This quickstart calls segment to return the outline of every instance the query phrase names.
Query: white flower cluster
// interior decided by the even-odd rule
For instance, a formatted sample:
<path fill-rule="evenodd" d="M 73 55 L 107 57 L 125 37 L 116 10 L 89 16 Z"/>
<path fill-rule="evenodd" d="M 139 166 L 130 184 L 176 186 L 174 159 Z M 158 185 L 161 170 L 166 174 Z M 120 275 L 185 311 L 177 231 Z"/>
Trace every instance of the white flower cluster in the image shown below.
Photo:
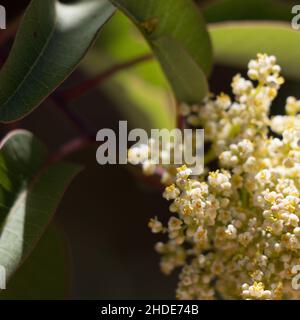
<path fill-rule="evenodd" d="M 257 59 L 249 62 L 248 80 L 238 75 L 233 78 L 232 87 L 235 98 L 233 102 L 228 95 L 222 94 L 215 98 L 209 97 L 202 105 L 190 107 L 186 105 L 181 106 L 182 112 L 189 124 L 205 127 L 206 139 L 210 142 L 214 158 L 219 160 L 219 170 L 208 173 L 196 178 L 190 177 L 191 171 L 185 166 L 179 167 L 173 177 L 174 183 L 166 188 L 163 195 L 167 200 L 171 200 L 170 211 L 173 213 L 166 228 L 156 219 L 150 221 L 149 225 L 154 232 L 168 233 L 168 243 L 157 243 L 156 250 L 162 254 L 161 267 L 165 273 L 170 273 L 175 267 L 182 267 L 177 292 L 178 299 L 216 299 L 220 297 L 227 299 L 293 299 L 300 298 L 300 292 L 293 290 L 291 284 L 293 266 L 300 264 L 300 117 L 300 102 L 291 97 L 287 99 L 286 109 L 287 115 L 270 118 L 269 113 L 271 104 L 280 86 L 284 82 L 274 56 L 258 54 Z M 281 138 L 271 137 L 270 126 Z"/>
<path fill-rule="evenodd" d="M 184 147 L 182 143 L 178 143 L 175 141 L 169 141 L 164 144 L 157 140 L 153 139 L 149 139 L 148 144 L 142 144 L 133 147 L 128 150 L 128 163 L 135 165 L 142 165 L 143 173 L 148 176 L 153 175 L 159 176 L 162 184 L 166 185 L 173 182 L 174 178 L 174 173 L 176 173 L 176 167 L 179 166 L 174 164 L 174 156 L 175 150 L 182 152 Z"/>

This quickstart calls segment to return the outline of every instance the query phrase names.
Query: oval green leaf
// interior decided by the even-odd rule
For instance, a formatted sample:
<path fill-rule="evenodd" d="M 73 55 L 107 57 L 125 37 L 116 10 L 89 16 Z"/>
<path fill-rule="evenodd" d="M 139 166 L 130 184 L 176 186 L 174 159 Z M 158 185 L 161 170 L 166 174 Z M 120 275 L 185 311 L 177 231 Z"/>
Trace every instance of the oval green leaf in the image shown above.
<path fill-rule="evenodd" d="M 159 61 L 171 85 L 178 100 L 190 103 L 195 103 L 201 101 L 208 92 L 208 87 L 206 77 L 210 72 L 212 65 L 212 53 L 210 39 L 203 19 L 199 11 L 195 5 L 191 0 L 115 0 L 110 1 L 123 11 L 137 26 L 151 46 Z"/>
<path fill-rule="evenodd" d="M 9 279 L 19 266 L 29 254 L 41 236 L 49 222 L 66 188 L 72 179 L 81 169 L 79 166 L 66 163 L 60 163 L 49 166 L 45 166 L 48 157 L 44 146 L 29 132 L 22 130 L 16 130 L 9 134 L 3 141 L 0 148 L 0 227 L 0 265 L 6 269 L 7 278 Z"/>
<path fill-rule="evenodd" d="M 275 55 L 277 57 L 279 65 L 282 67 L 283 73 L 288 79 L 300 80 L 300 32 L 292 29 L 290 23 L 276 22 L 271 23 L 253 22 L 233 22 L 227 23 L 210 24 L 209 29 L 214 49 L 215 58 L 218 63 L 232 66 L 243 67 L 259 52 Z"/>
<path fill-rule="evenodd" d="M 217 1 L 209 1 L 208 4 L 204 5 L 202 9 L 205 20 L 209 23 L 213 23 L 225 21 L 248 20 L 270 20 L 291 21 L 293 15 L 291 12 L 292 4 L 279 0 L 219 0 Z M 201 3 L 198 4 L 202 7 Z"/>
<path fill-rule="evenodd" d="M 107 94 L 124 118 L 128 120 L 129 126 L 143 128 L 147 130 L 151 130 L 151 128 L 166 128 L 171 129 L 176 126 L 176 107 L 171 88 L 157 60 L 158 59 L 150 59 L 125 69 L 100 84 L 99 88 Z M 96 63 L 101 72 L 118 64 L 133 60 L 137 57 L 151 54 L 151 49 L 147 42 L 139 31 L 129 18 L 119 10 L 104 27 L 99 38 L 84 60 L 80 67 L 82 71 L 87 74 L 87 77 L 98 74 L 99 70 L 95 70 L 95 63 Z M 110 41 L 113 37 L 114 41 Z"/>
<path fill-rule="evenodd" d="M 97 35 L 100 29 L 111 16 L 115 10 L 114 6 L 107 0 L 80 0 L 68 5 L 56 0 L 32 0 L 26 12 L 16 37 L 14 45 L 7 61 L 0 73 L 0 122 L 9 122 L 23 117 L 36 107 L 71 73 L 81 60 Z"/>

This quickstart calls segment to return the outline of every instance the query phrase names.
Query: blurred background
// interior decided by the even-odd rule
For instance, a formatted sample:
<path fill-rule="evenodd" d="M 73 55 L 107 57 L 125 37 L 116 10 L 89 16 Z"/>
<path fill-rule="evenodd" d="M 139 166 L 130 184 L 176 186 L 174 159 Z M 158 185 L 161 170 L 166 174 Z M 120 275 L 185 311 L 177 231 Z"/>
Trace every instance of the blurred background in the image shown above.
<path fill-rule="evenodd" d="M 53 223 L 32 254 L 9 284 L 8 290 L 2 294 L 2 298 L 37 299 L 174 299 L 177 280 L 177 274 L 167 277 L 161 274 L 159 268 L 159 256 L 154 251 L 153 246 L 160 238 L 150 233 L 147 226 L 149 219 L 157 214 L 163 222 L 168 219 L 168 204 L 162 197 L 160 191 L 152 187 L 140 177 L 138 169 L 123 165 L 101 166 L 96 163 L 96 146 L 75 154 L 67 160 L 83 164 L 85 169 L 73 182 L 67 191 L 56 213 Z M 82 119 L 85 125 L 93 132 L 105 128 L 118 129 L 118 120 L 129 120 L 129 128 L 172 128 L 175 124 L 175 108 L 173 98 L 168 85 L 157 63 L 152 59 L 122 71 L 108 79 L 70 104 L 68 108 Z M 149 48 L 135 27 L 122 14 L 117 13 L 104 28 L 93 48 L 87 55 L 82 64 L 58 90 L 60 92 L 77 85 L 110 68 L 115 65 L 149 53 Z M 78 136 L 78 130 L 51 100 L 47 100 L 29 116 L 15 124 L 1 126 L 1 138 L 12 128 L 26 128 L 46 143 L 51 153 L 58 149 L 62 144 Z M 274 19 L 286 21 L 291 20 L 290 6 L 294 1 L 276 1 L 277 7 L 265 5 L 266 1 L 247 1 L 229 0 L 225 1 L 197 1 L 198 8 L 203 11 L 207 22 L 217 22 L 229 20 L 267 20 Z M 4 63 L 11 47 L 20 18 L 29 1 L 21 0 L 0 1 L 6 7 L 8 18 L 8 29 L 0 31 L 0 64 Z M 210 78 L 211 91 L 217 93 L 222 91 L 230 93 L 231 78 L 238 72 L 245 74 L 245 70 L 216 64 Z M 287 81 L 274 104 L 273 113 L 282 113 L 286 95 L 300 96 L 299 83 L 295 81 Z"/>

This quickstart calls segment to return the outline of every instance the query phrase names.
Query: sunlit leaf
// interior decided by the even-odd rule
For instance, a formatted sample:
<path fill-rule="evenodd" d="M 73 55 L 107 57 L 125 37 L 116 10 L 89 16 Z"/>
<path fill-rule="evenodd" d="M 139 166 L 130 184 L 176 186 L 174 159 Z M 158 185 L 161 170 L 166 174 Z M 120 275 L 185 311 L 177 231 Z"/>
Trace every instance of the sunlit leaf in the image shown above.
<path fill-rule="evenodd" d="M 285 76 L 291 79 L 300 80 L 300 32 L 292 29 L 290 24 L 277 22 L 279 23 L 243 22 L 234 22 L 230 23 L 211 24 L 209 29 L 213 44 L 216 61 L 222 64 L 240 67 L 245 66 L 250 59 L 256 56 L 257 52 L 271 54 L 276 56 Z"/>
<path fill-rule="evenodd" d="M 171 0 L 111 0 L 113 3 L 132 19 L 149 43 L 162 66 L 172 86 L 178 100 L 191 103 L 198 102 L 207 94 L 208 88 L 206 78 L 211 69 L 212 63 L 211 45 L 204 21 L 200 13 L 193 2 L 189 0 L 179 0 L 175 1 Z M 183 74 L 183 70 L 189 71 Z"/>

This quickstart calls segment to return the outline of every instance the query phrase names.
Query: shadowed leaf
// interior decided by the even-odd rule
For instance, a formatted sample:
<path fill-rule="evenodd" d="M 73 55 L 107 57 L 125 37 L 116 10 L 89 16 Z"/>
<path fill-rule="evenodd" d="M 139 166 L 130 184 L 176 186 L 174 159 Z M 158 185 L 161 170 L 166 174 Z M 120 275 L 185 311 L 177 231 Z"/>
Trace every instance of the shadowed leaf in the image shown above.
<path fill-rule="evenodd" d="M 81 60 L 97 35 L 99 30 L 114 12 L 115 8 L 107 0 L 80 0 L 68 5 L 56 0 L 32 0 L 26 12 L 17 34 L 13 48 L 7 61 L 0 73 L 0 121 L 7 122 L 23 117 L 35 108 L 71 73 Z"/>
<path fill-rule="evenodd" d="M 45 230 L 67 186 L 75 175 L 79 172 L 80 167 L 76 165 L 65 163 L 54 164 L 46 167 L 44 166 L 47 159 L 47 153 L 44 147 L 31 133 L 21 130 L 17 130 L 8 135 L 1 144 L 0 155 L 0 174 L 2 178 L 0 180 L 0 213 L 1 220 L 0 241 L 0 263 L 6 270 L 7 276 L 9 279 L 19 266 L 30 253 L 34 246 Z"/>
<path fill-rule="evenodd" d="M 30 257 L 25 262 L 7 285 L 6 290 L 0 291 L 0 299 L 40 300 L 41 299 L 65 299 L 69 289 L 70 283 L 68 254 L 66 241 L 60 231 L 54 227 L 50 226 L 34 249 Z"/>

